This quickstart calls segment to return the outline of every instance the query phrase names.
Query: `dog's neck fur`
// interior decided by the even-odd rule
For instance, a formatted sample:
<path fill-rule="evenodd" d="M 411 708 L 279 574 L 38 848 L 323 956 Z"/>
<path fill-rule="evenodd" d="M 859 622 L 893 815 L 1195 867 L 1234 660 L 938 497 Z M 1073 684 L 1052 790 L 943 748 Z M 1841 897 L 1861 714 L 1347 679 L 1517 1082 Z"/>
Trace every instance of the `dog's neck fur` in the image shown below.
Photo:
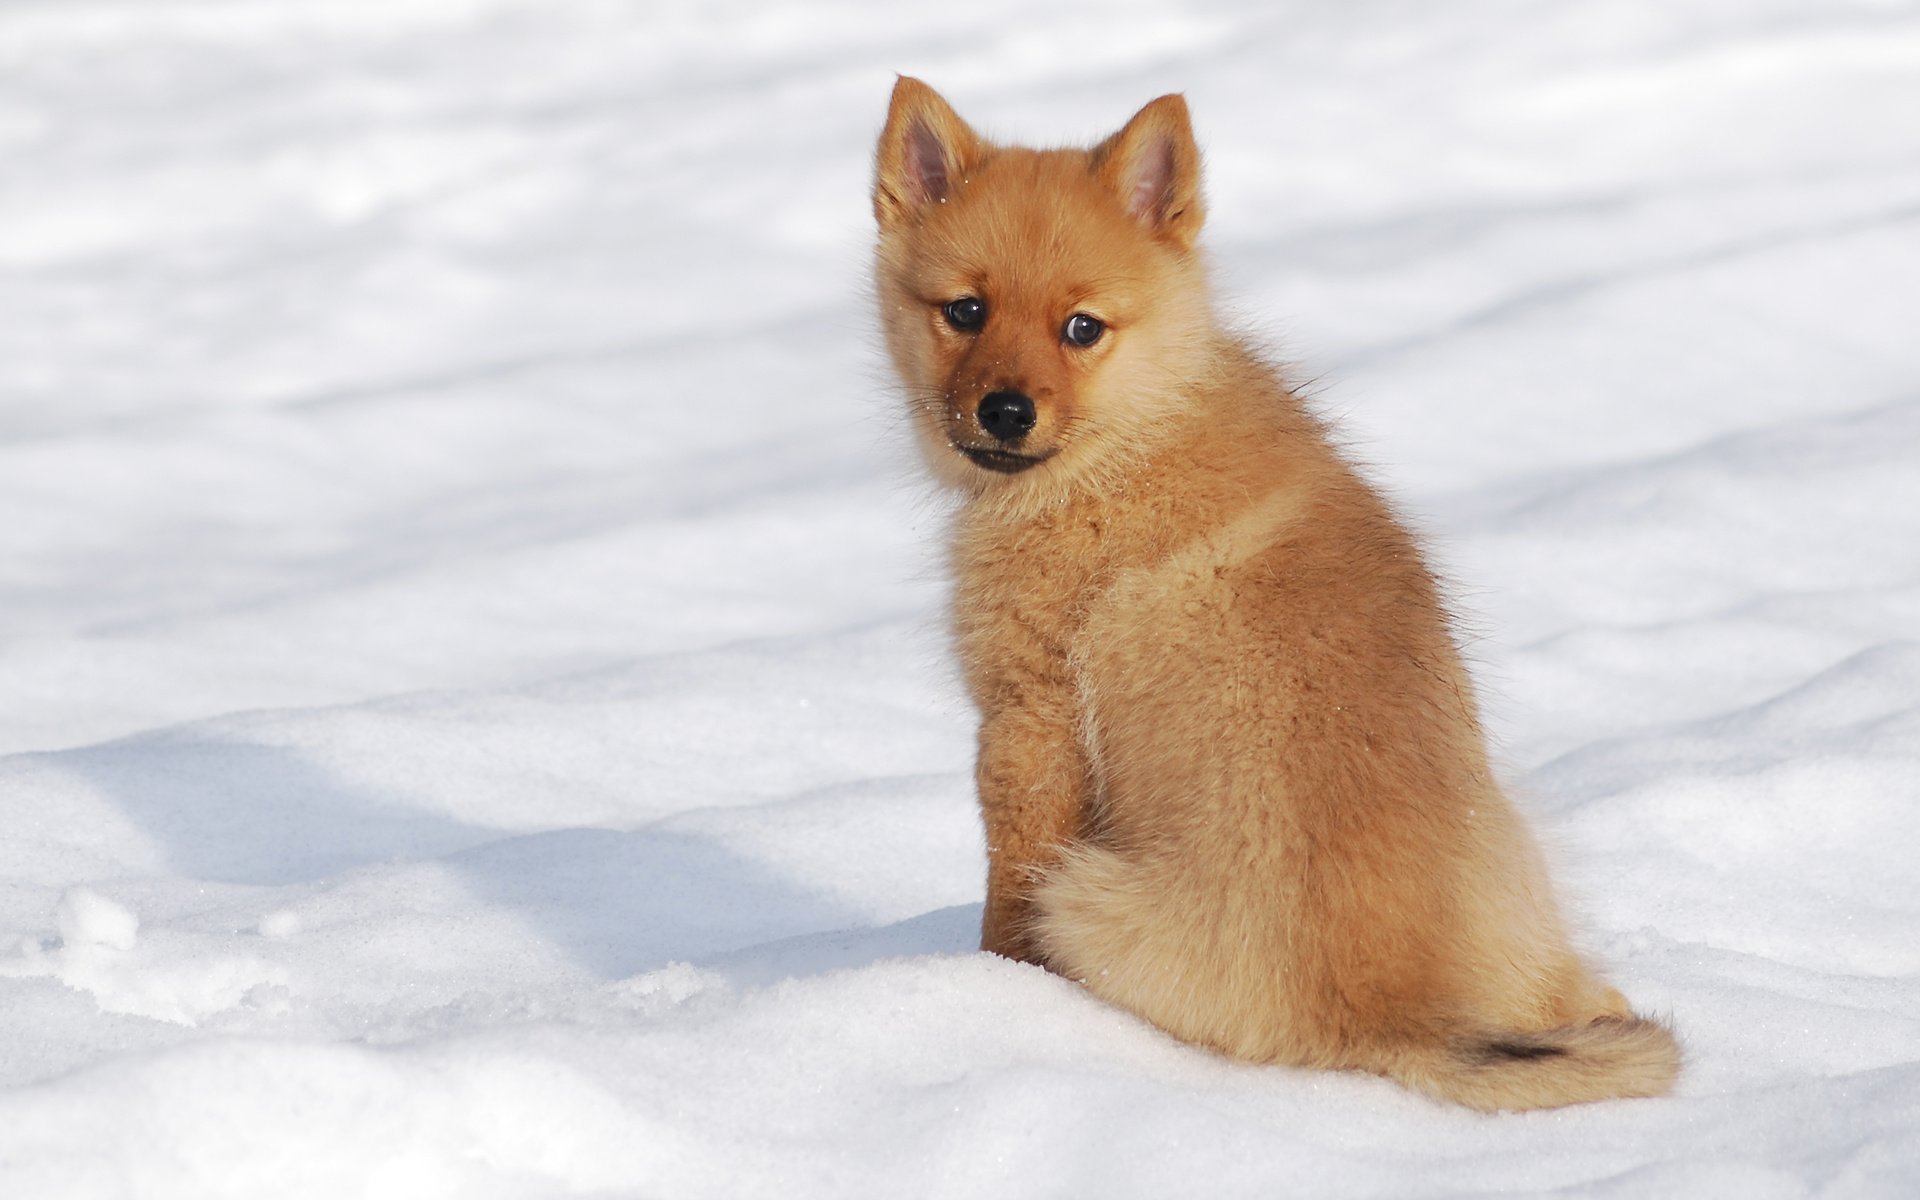
<path fill-rule="evenodd" d="M 1182 530 L 1210 527 L 1267 498 L 1276 477 L 1288 480 L 1280 489 L 1303 494 L 1336 481 L 1351 482 L 1351 473 L 1332 451 L 1322 426 L 1243 342 L 1222 338 L 1210 346 L 1205 373 L 1179 387 L 1177 406 L 1129 445 L 1095 448 L 1080 461 L 1002 481 L 968 496 L 957 515 L 959 540 L 1005 547 L 1031 538 L 1052 545 L 1048 557 L 1058 563 L 1061 536 L 1084 542 L 1079 560 L 1090 574 L 1155 563 L 1180 548 Z M 958 561 L 981 561 L 963 552 Z"/>

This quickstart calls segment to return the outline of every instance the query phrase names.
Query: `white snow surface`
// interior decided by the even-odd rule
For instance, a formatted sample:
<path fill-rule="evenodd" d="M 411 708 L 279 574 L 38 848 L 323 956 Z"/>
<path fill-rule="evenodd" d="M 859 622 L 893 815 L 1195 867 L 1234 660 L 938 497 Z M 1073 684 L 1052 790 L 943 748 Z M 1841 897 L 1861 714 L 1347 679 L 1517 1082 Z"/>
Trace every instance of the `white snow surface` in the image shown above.
<path fill-rule="evenodd" d="M 14 0 L 0 14 L 0 1196 L 947 1196 L 1920 1196 L 1920 4 L 1861 0 L 1665 0 L 917 5 L 418 0 Z M 984 861 L 969 779 L 973 719 L 945 655 L 941 504 L 921 483 L 878 352 L 866 289 L 870 150 L 896 70 L 924 76 L 990 134 L 1044 144 L 1092 140 L 1162 91 L 1186 92 L 1208 157 L 1211 257 L 1234 318 L 1272 347 L 1429 541 L 1456 597 L 1506 777 L 1550 844 L 1586 944 L 1640 1008 L 1672 1018 L 1690 1057 L 1675 1097 L 1494 1118 L 1437 1105 L 1377 1079 L 1235 1064 L 1174 1042 L 1055 976 L 974 952 Z"/>

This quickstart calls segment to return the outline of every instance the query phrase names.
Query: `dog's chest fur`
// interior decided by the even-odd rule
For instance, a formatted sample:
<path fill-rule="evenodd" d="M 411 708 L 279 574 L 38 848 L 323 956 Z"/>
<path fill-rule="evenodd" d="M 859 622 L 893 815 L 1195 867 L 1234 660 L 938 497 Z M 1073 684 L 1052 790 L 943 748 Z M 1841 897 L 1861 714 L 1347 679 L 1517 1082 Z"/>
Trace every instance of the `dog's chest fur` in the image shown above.
<path fill-rule="evenodd" d="M 1193 464 L 1177 453 L 1106 497 L 1080 492 L 1061 504 L 1015 518 L 990 508 L 971 508 L 960 513 L 954 539 L 955 625 L 968 683 L 984 709 L 1025 701 L 1029 692 L 1043 686 L 1085 692 L 1084 667 L 1120 649 L 1116 643 L 1150 635 L 1155 611 L 1229 605 L 1234 580 L 1220 567 L 1245 555 L 1245 548 L 1231 544 L 1236 534 L 1231 512 L 1260 508 L 1245 497 L 1229 508 L 1213 488 L 1197 487 L 1191 473 L 1177 489 L 1159 486 L 1163 471 L 1192 472 Z"/>

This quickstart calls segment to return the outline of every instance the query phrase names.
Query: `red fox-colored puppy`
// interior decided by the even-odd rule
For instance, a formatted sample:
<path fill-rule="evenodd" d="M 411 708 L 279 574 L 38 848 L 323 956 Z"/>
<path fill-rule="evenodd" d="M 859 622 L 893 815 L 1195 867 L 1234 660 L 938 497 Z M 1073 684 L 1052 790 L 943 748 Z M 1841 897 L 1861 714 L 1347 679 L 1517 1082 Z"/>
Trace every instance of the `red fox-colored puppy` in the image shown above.
<path fill-rule="evenodd" d="M 958 650 L 981 717 L 977 777 L 990 854 L 983 948 L 1047 966 L 1181 1038 L 1249 1060 L 1379 1072 L 1434 1096 L 1482 1109 L 1525 1109 L 1668 1092 L 1680 1057 L 1669 1030 L 1634 1013 L 1572 950 L 1534 842 L 1489 773 L 1474 699 L 1432 579 L 1406 529 L 1330 446 L 1325 431 L 1254 351 L 1218 326 L 1196 241 L 1203 219 L 1198 153 L 1181 97 L 1160 97 L 1091 151 L 999 147 L 980 138 L 924 83 L 900 78 L 876 155 L 877 287 L 885 335 L 933 471 L 963 494 L 952 546 Z"/>

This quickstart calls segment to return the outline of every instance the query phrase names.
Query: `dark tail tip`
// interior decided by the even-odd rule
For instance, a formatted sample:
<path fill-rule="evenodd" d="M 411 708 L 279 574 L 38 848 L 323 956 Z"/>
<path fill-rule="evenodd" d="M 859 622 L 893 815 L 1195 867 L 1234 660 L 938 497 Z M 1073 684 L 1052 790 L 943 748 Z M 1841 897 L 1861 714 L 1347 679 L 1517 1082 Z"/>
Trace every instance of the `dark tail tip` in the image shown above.
<path fill-rule="evenodd" d="M 1538 1060 L 1565 1056 L 1568 1051 L 1565 1046 L 1541 1040 L 1526 1039 L 1508 1035 L 1472 1046 L 1464 1057 L 1472 1066 L 1489 1066 L 1504 1062 Z"/>

